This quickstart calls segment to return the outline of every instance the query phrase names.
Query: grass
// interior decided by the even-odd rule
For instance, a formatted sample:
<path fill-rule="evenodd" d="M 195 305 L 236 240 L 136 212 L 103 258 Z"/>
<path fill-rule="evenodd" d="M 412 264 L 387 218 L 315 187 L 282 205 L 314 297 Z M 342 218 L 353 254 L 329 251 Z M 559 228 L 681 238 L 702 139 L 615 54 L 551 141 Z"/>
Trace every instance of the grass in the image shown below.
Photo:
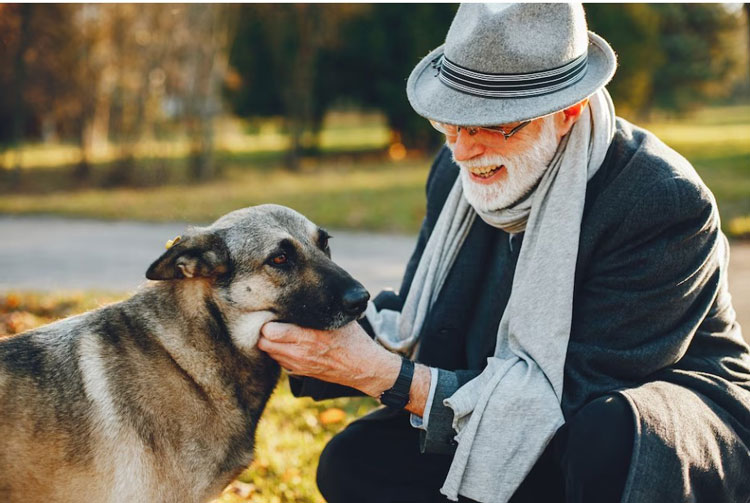
<path fill-rule="evenodd" d="M 246 121 L 230 117 L 224 117 L 214 121 L 216 151 L 231 156 L 264 157 L 284 151 L 289 146 L 289 137 L 285 134 L 281 119 L 265 119 L 261 121 Z M 347 151 L 364 151 L 383 148 L 388 145 L 389 135 L 384 116 L 378 113 L 335 112 L 328 114 L 319 138 L 321 152 L 328 153 Z M 20 164 L 21 169 L 58 168 L 78 163 L 81 159 L 81 153 L 77 145 L 66 143 L 34 143 L 23 144 L 20 148 L 0 152 L 0 166 L 9 167 Z M 141 140 L 132 148 L 132 155 L 139 161 L 151 159 L 183 159 L 189 154 L 190 145 L 185 137 L 146 138 Z M 98 145 L 91 154 L 90 161 L 99 165 L 112 163 L 120 153 L 113 145 Z"/>
<path fill-rule="evenodd" d="M 383 153 L 389 139 L 382 118 L 340 114 L 328 123 L 321 136 L 324 155 L 319 158 L 305 158 L 299 172 L 293 173 L 281 169 L 281 158 L 286 139 L 274 123 L 243 125 L 233 122 L 219 128 L 217 156 L 222 167 L 221 176 L 206 184 L 185 183 L 185 144 L 145 142 L 136 159 L 130 186 L 107 188 L 107 177 L 112 169 L 112 160 L 103 154 L 86 184 L 77 183 L 70 174 L 75 157 L 73 149 L 62 149 L 55 158 L 55 146 L 30 146 L 23 151 L 24 167 L 19 185 L 13 189 L 0 190 L 0 214 L 52 214 L 77 217 L 206 223 L 231 210 L 239 207 L 269 202 L 287 205 L 307 215 L 318 224 L 334 228 L 413 233 L 417 231 L 424 215 L 424 182 L 431 159 L 414 151 L 403 160 L 395 160 Z M 726 232 L 736 237 L 750 235 L 750 106 L 705 108 L 688 117 L 656 120 L 644 125 L 690 161 L 716 196 Z M 5 166 L 12 159 L 6 153 Z"/>
<path fill-rule="evenodd" d="M 324 503 L 314 483 L 319 455 L 327 441 L 351 421 L 375 407 L 375 401 L 363 398 L 339 399 L 317 403 L 308 398 L 298 399 L 292 396 L 284 377 L 269 402 L 258 427 L 255 460 L 213 503 Z M 39 326 L 49 322 L 121 299 L 122 295 L 103 292 L 89 292 L 46 294 L 16 292 L 0 295 L 0 338 Z"/>
<path fill-rule="evenodd" d="M 313 167 L 294 174 L 284 170 L 245 169 L 235 166 L 228 168 L 221 179 L 198 185 L 173 185 L 140 188 L 94 189 L 36 194 L 5 194 L 0 197 L 0 213 L 17 214 L 53 214 L 66 216 L 111 219 L 131 219 L 149 221 L 187 221 L 195 223 L 206 223 L 230 211 L 241 207 L 265 203 L 282 204 L 296 209 L 317 223 L 332 228 L 351 228 L 398 232 L 412 232 L 417 229 L 424 212 L 424 182 L 427 171 L 426 163 L 410 161 L 391 163 L 372 161 L 341 169 L 329 165 L 319 168 Z"/>

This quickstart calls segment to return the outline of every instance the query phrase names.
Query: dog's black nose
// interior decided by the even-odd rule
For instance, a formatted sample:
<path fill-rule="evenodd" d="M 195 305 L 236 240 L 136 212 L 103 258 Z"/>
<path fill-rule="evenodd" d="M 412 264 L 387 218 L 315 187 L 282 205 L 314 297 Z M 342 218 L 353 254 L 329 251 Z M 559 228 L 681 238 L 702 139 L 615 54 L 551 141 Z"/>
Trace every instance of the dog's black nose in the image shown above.
<path fill-rule="evenodd" d="M 367 303 L 370 297 L 369 293 L 360 285 L 350 288 L 343 294 L 342 301 L 343 308 L 346 313 L 352 315 L 358 315 L 366 309 Z"/>

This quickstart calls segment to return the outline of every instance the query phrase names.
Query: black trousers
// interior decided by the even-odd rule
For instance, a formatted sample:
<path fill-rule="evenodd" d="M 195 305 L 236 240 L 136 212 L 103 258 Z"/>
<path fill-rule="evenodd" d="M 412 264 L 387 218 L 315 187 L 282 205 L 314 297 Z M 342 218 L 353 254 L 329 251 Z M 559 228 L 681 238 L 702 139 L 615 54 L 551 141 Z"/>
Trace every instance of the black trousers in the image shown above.
<path fill-rule="evenodd" d="M 449 501 L 439 492 L 451 462 L 451 456 L 419 453 L 418 430 L 410 426 L 408 414 L 399 414 L 388 418 L 355 421 L 331 440 L 321 455 L 317 476 L 318 487 L 328 503 L 442 503 Z M 595 503 L 619 502 L 624 489 L 632 453 L 634 426 L 632 412 L 623 398 L 617 395 L 609 395 L 590 402 L 562 426 L 511 500 L 512 503 L 540 502 Z M 472 503 L 463 497 L 460 502 Z"/>

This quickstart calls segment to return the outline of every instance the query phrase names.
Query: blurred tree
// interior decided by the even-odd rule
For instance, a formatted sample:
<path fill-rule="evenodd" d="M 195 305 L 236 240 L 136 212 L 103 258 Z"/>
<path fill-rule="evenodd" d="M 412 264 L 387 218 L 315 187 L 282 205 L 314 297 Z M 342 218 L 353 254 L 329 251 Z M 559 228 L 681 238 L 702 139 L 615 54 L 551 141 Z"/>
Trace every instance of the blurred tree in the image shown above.
<path fill-rule="evenodd" d="M 257 116 L 282 115 L 290 138 L 290 145 L 286 158 L 286 166 L 296 170 L 303 148 L 317 148 L 316 136 L 332 93 L 321 92 L 320 58 L 323 51 L 340 51 L 343 47 L 340 31 L 343 24 L 368 9 L 363 5 L 325 4 L 255 4 L 242 6 L 239 17 L 238 35 L 232 45 L 229 59 L 239 81 L 227 88 L 227 94 L 237 114 Z M 303 142 L 306 131 L 310 134 L 310 141 Z"/>
<path fill-rule="evenodd" d="M 111 10 L 103 14 L 111 19 L 111 49 L 116 63 L 110 72 L 113 76 L 110 89 L 105 94 L 110 105 L 109 122 L 109 134 L 120 147 L 119 160 L 113 173 L 112 184 L 126 183 L 131 172 L 136 145 L 143 139 L 160 136 L 168 127 L 169 123 L 181 124 L 189 144 L 188 174 L 195 180 L 210 179 L 216 175 L 217 169 L 213 153 L 214 137 L 214 120 L 221 111 L 220 88 L 226 69 L 227 42 L 232 35 L 230 14 L 233 6 L 201 4 L 179 5 L 150 4 L 146 5 L 124 4 L 105 7 Z"/>
<path fill-rule="evenodd" d="M 382 4 L 366 5 L 337 18 L 333 15 L 340 6 L 329 5 L 324 8 L 299 9 L 295 6 L 244 6 L 237 38 L 232 45 L 230 63 L 237 75 L 228 93 L 233 109 L 243 116 L 286 115 L 288 124 L 297 124 L 302 130 L 314 128 L 330 105 L 340 102 L 383 110 L 393 131 L 393 141 L 401 141 L 411 147 L 425 148 L 439 141 L 423 120 L 414 114 L 406 99 L 404 84 L 413 66 L 430 50 L 442 43 L 457 6 L 448 4 Z M 586 6 L 590 28 L 604 36 L 615 47 L 620 63 L 615 78 L 609 87 L 620 109 L 627 114 L 644 116 L 654 108 L 683 111 L 695 105 L 727 94 L 732 88 L 731 77 L 741 63 L 736 46 L 726 34 L 738 32 L 739 13 L 719 4 L 592 4 Z M 336 20 L 328 24 L 328 44 L 311 35 L 322 17 Z M 293 138 L 301 138 L 301 131 L 290 127 Z M 313 61 L 317 62 L 317 70 L 311 69 Z M 291 150 L 298 151 L 296 139 Z"/>
<path fill-rule="evenodd" d="M 189 171 L 195 179 L 211 178 L 217 172 L 213 156 L 213 121 L 221 109 L 221 83 L 234 113 L 244 116 L 282 116 L 291 140 L 288 165 L 295 166 L 302 151 L 317 147 L 317 135 L 325 113 L 333 106 L 350 105 L 383 111 L 393 132 L 393 142 L 426 149 L 441 139 L 409 107 L 404 88 L 409 72 L 425 53 L 442 43 L 457 6 L 449 4 L 286 4 L 282 5 L 82 4 L 0 4 L 0 137 L 0 149 L 20 142 L 21 138 L 61 138 L 79 143 L 82 161 L 75 172 L 83 179 L 89 175 L 89 158 L 113 144 L 117 161 L 109 182 L 127 183 L 136 152 L 148 139 L 187 136 L 190 150 Z M 595 4 L 586 6 L 590 27 L 610 41 L 618 54 L 620 65 L 610 88 L 621 112 L 644 115 L 654 108 L 682 111 L 704 101 L 727 95 L 738 75 L 746 79 L 747 72 L 739 72 L 747 51 L 737 42 L 742 12 L 750 13 L 749 6 L 730 8 L 720 4 Z"/>
<path fill-rule="evenodd" d="M 33 14 L 33 5 L 27 4 L 20 4 L 17 11 L 18 23 L 18 36 L 13 62 L 12 90 L 10 94 L 12 100 L 11 145 L 19 145 L 24 131 L 26 110 L 25 111 L 23 91 L 26 84 L 27 66 L 26 62 L 30 44 L 31 35 L 30 30 L 31 18 Z M 16 179 L 20 173 L 20 159 L 17 159 L 14 174 Z"/>
<path fill-rule="evenodd" d="M 69 6 L 66 13 L 69 20 L 68 29 L 71 35 L 68 53 L 73 53 L 68 59 L 67 78 L 61 79 L 68 91 L 66 94 L 67 102 L 57 109 L 66 110 L 66 114 L 72 117 L 74 136 L 78 141 L 81 154 L 81 159 L 73 173 L 78 180 L 86 180 L 91 174 L 90 161 L 95 139 L 95 119 L 97 112 L 101 113 L 102 101 L 102 73 L 107 61 L 99 51 L 105 35 L 98 14 L 98 7 L 94 5 L 82 5 L 77 7 Z"/>
<path fill-rule="evenodd" d="M 296 163 L 301 147 L 315 147 L 315 139 L 326 110 L 334 103 L 342 101 L 380 110 L 386 114 L 395 141 L 402 141 L 411 146 L 425 147 L 438 139 L 423 119 L 416 116 L 407 101 L 404 89 L 405 80 L 414 65 L 430 50 L 442 42 L 455 12 L 456 5 L 434 4 L 405 5 L 401 4 L 383 5 L 247 5 L 243 6 L 238 33 L 230 53 L 230 63 L 238 78 L 228 87 L 227 94 L 234 110 L 242 116 L 265 116 L 283 114 L 292 139 L 289 157 L 292 165 Z M 302 145 L 303 131 L 312 131 L 310 144 Z"/>
<path fill-rule="evenodd" d="M 82 105 L 92 94 L 86 86 L 81 87 L 87 76 L 80 71 L 79 62 L 81 49 L 70 6 L 57 4 L 45 6 L 26 4 L 0 6 L 0 30 L 3 42 L 0 46 L 0 67 L 11 69 L 9 74 L 0 73 L 0 90 L 6 88 L 9 92 L 0 92 L 0 109 L 7 107 L 13 111 L 7 115 L 12 116 L 10 135 L 4 135 L 0 126 L 0 138 L 15 146 L 31 134 L 38 135 L 47 134 L 58 129 L 73 134 L 81 120 Z"/>
<path fill-rule="evenodd" d="M 709 100 L 728 95 L 734 84 L 729 77 L 737 73 L 735 68 L 748 63 L 742 60 L 742 48 L 737 47 L 731 34 L 740 29 L 740 15 L 721 4 L 587 4 L 586 9 L 590 29 L 608 40 L 618 55 L 619 63 L 617 72 L 609 88 L 617 105 L 623 112 L 644 117 L 655 108 L 679 112 L 686 111 Z"/>
<path fill-rule="evenodd" d="M 216 117 L 221 111 L 221 91 L 228 64 L 228 44 L 231 37 L 231 24 L 233 6 L 222 5 L 192 4 L 186 7 L 187 13 L 186 19 L 190 30 L 185 49 L 187 55 L 185 81 L 187 82 L 186 107 L 187 130 L 191 145 L 191 174 L 195 180 L 204 180 L 214 177 L 217 172 L 213 154 L 214 136 L 213 124 Z"/>
<path fill-rule="evenodd" d="M 88 177 L 91 154 L 114 142 L 116 158 L 108 183 L 115 185 L 129 182 L 138 145 L 142 139 L 180 130 L 188 136 L 190 147 L 189 171 L 195 179 L 214 177 L 213 146 L 213 121 L 221 111 L 221 84 L 224 80 L 229 41 L 232 37 L 231 6 L 213 5 L 116 4 L 112 5 L 90 4 L 0 5 L 0 114 L 10 120 L 0 122 L 0 144 L 18 143 L 20 137 L 55 135 L 76 140 L 81 150 L 81 162 L 74 172 L 81 178 Z"/>
<path fill-rule="evenodd" d="M 652 101 L 654 82 L 653 77 L 664 63 L 666 55 L 660 46 L 660 17 L 652 5 L 644 4 L 586 4 L 586 12 L 589 29 L 604 37 L 614 49 L 618 58 L 618 66 L 614 79 L 607 87 L 620 111 L 627 113 L 631 109 L 634 113 L 641 112 Z"/>
<path fill-rule="evenodd" d="M 457 5 L 445 4 L 383 4 L 373 6 L 366 16 L 360 16 L 345 26 L 343 37 L 346 41 L 340 52 L 327 54 L 325 67 L 321 72 L 325 83 L 322 87 L 330 92 L 334 90 L 341 97 L 347 97 L 365 106 L 381 110 L 385 113 L 393 135 L 392 142 L 400 142 L 410 147 L 425 148 L 433 146 L 441 140 L 424 119 L 415 114 L 408 102 L 405 90 L 405 83 L 413 67 L 430 51 L 442 43 L 457 9 Z"/>

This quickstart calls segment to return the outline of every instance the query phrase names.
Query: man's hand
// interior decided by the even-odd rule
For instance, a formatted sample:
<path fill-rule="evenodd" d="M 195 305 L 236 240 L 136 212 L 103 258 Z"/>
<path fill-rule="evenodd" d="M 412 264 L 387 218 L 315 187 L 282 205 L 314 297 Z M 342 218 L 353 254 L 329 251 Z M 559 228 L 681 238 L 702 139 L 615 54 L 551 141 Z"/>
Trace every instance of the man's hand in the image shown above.
<path fill-rule="evenodd" d="M 292 374 L 312 377 L 322 380 L 352 387 L 376 398 L 395 383 L 401 367 L 401 358 L 375 343 L 358 323 L 354 322 L 336 330 L 330 331 L 315 330 L 284 323 L 270 322 L 263 326 L 258 344 L 259 348 L 267 353 Z M 422 365 L 417 365 L 410 395 L 411 400 L 407 410 L 419 415 L 423 414 L 430 383 L 430 373 L 428 368 Z"/>

